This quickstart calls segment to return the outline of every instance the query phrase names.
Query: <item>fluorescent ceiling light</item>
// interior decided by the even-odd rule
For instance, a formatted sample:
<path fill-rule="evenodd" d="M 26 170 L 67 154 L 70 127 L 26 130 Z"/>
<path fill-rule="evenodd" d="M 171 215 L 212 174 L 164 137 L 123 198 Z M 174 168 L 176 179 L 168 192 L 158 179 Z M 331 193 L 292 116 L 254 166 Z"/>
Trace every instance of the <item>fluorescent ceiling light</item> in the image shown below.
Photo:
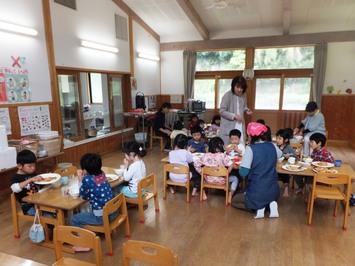
<path fill-rule="evenodd" d="M 147 54 L 142 53 L 138 53 L 138 57 L 140 58 L 156 61 L 160 61 L 160 57 L 159 56 L 155 56 Z"/>
<path fill-rule="evenodd" d="M 34 29 L 22 26 L 9 23 L 1 21 L 0 22 L 0 30 L 3 30 L 15 33 L 23 34 L 28 35 L 35 36 L 39 33 Z"/>
<path fill-rule="evenodd" d="M 87 41 L 82 40 L 81 43 L 81 45 L 85 47 L 99 50 L 108 52 L 117 53 L 118 53 L 119 49 L 115 47 L 99 44 Z"/>

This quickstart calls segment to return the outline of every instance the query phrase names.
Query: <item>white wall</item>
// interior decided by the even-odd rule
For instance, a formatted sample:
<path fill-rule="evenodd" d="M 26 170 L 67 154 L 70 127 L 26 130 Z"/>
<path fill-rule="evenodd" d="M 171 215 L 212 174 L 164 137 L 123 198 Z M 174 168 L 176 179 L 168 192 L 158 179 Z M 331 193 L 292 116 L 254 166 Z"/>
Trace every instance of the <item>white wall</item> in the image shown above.
<path fill-rule="evenodd" d="M 55 56 L 56 66 L 62 66 L 86 69 L 93 69 L 114 71 L 121 72 L 130 72 L 129 41 L 120 40 L 116 38 L 114 13 L 127 18 L 127 15 L 122 11 L 110 0 L 77 0 L 77 11 L 58 4 L 51 0 L 51 11 Z M 120 50 L 117 54 L 113 53 L 98 51 L 80 46 L 80 39 L 116 47 Z"/>
<path fill-rule="evenodd" d="M 133 39 L 134 47 L 133 45 L 134 63 L 134 76 L 137 80 L 137 90 L 132 90 L 132 104 L 135 108 L 135 96 L 137 92 L 141 91 L 145 95 L 152 95 L 161 94 L 161 75 L 160 71 L 161 61 L 160 62 L 139 58 L 138 57 L 138 52 L 156 56 L 160 56 L 160 46 L 159 42 L 155 39 L 139 25 L 134 22 L 133 25 Z"/>
<path fill-rule="evenodd" d="M 14 58 L 21 57 L 25 58 L 24 63 L 20 63 L 22 69 L 27 69 L 28 71 L 29 84 L 31 91 L 31 102 L 43 102 L 52 100 L 50 82 L 47 54 L 44 30 L 42 10 L 42 0 L 33 0 L 29 1 L 25 0 L 14 0 L 10 1 L 6 0 L 0 0 L 0 17 L 2 21 L 11 23 L 36 29 L 38 32 L 38 36 L 29 36 L 12 34 L 0 31 L 1 48 L 0 51 L 0 67 L 8 67 L 12 68 L 13 61 L 11 57 L 12 55 Z"/>
<path fill-rule="evenodd" d="M 340 42 L 338 43 L 329 43 L 328 48 L 327 65 L 324 86 L 323 94 L 328 94 L 327 87 L 332 85 L 334 88 L 333 94 L 334 93 L 346 94 L 346 89 L 351 88 L 354 95 L 355 93 L 355 42 Z"/>
<path fill-rule="evenodd" d="M 162 52 L 161 55 L 161 94 L 184 94 L 184 87 L 183 64 L 183 51 L 174 51 L 170 52 Z"/>

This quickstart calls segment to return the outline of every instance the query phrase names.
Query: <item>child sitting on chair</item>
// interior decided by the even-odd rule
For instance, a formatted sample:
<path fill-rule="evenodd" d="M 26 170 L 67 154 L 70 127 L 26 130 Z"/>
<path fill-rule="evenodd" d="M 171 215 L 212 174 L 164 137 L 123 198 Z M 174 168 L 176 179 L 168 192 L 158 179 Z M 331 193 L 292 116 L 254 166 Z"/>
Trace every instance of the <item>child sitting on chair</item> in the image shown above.
<path fill-rule="evenodd" d="M 188 141 L 188 146 L 190 147 L 190 151 L 193 153 L 196 152 L 200 153 L 204 153 L 206 152 L 205 145 L 201 140 L 201 129 L 198 125 L 192 128 L 191 129 L 191 133 L 192 137 L 193 138 Z"/>
<path fill-rule="evenodd" d="M 330 152 L 324 147 L 326 143 L 326 136 L 320 133 L 315 133 L 310 136 L 310 148 L 314 150 L 312 151 L 311 155 L 311 158 L 315 161 L 319 161 L 323 162 L 334 163 L 334 159 Z M 296 192 L 296 194 L 304 192 L 303 191 L 304 182 L 303 179 L 304 177 L 300 176 L 295 176 L 295 180 L 297 185 L 298 185 L 298 189 Z M 313 183 L 313 178 L 311 177 L 305 177 L 305 180 L 307 185 L 309 185 Z"/>
<path fill-rule="evenodd" d="M 124 162 L 125 169 L 123 174 L 124 180 L 129 184 L 123 184 L 119 186 L 114 188 L 115 194 L 123 193 L 126 197 L 133 198 L 138 198 L 137 190 L 138 188 L 138 184 L 146 175 L 146 168 L 144 163 L 142 159 L 140 159 L 146 155 L 146 150 L 141 147 L 139 143 L 135 142 L 130 142 L 125 145 L 124 150 L 125 155 Z"/>
<path fill-rule="evenodd" d="M 11 189 L 15 194 L 16 199 L 20 203 L 22 210 L 23 214 L 28 215 L 34 216 L 36 211 L 33 204 L 22 201 L 22 199 L 28 195 L 32 194 L 37 193 L 41 186 L 33 183 L 39 181 L 43 178 L 35 173 L 36 163 L 36 156 L 32 151 L 28 150 L 21 150 L 17 155 L 17 167 L 18 169 L 16 173 L 11 179 Z M 53 213 L 46 212 L 42 212 L 43 216 L 50 217 L 54 217 Z"/>
<path fill-rule="evenodd" d="M 224 145 L 223 140 L 219 137 L 215 137 L 210 140 L 208 144 L 209 152 L 204 155 L 194 162 L 195 170 L 201 175 L 203 166 L 217 167 L 227 167 L 229 174 L 233 168 L 233 163 L 230 159 L 224 152 L 223 144 Z M 205 182 L 218 185 L 225 185 L 226 179 L 222 177 L 204 176 Z M 232 183 L 230 187 L 236 188 L 238 184 L 238 178 L 233 175 L 229 175 L 229 182 Z M 232 197 L 234 191 L 230 191 L 229 194 L 228 203 L 232 202 L 231 201 Z M 203 194 L 202 199 L 207 201 L 207 195 L 203 189 Z"/>
<path fill-rule="evenodd" d="M 198 126 L 198 115 L 196 114 L 192 114 L 190 118 L 190 120 L 187 126 L 187 129 L 190 130 L 194 127 L 197 126 Z"/>
<path fill-rule="evenodd" d="M 209 131 L 218 132 L 220 130 L 220 126 L 221 116 L 219 115 L 215 115 L 212 120 L 211 125 L 209 128 Z"/>
<path fill-rule="evenodd" d="M 287 129 L 280 129 L 276 134 L 276 143 L 278 147 L 282 152 L 286 160 L 291 157 L 293 157 L 297 159 L 298 156 L 296 154 L 294 149 L 289 145 L 290 143 L 289 141 L 290 137 L 289 133 Z M 288 197 L 289 195 L 289 183 L 290 175 L 288 174 L 278 174 L 279 179 L 281 179 L 283 183 L 284 190 L 283 197 Z"/>
<path fill-rule="evenodd" d="M 173 130 L 170 136 L 170 137 L 172 140 L 175 139 L 178 134 L 182 134 L 186 136 L 187 136 L 187 131 L 184 127 L 183 129 L 183 123 L 179 120 L 178 120 L 174 122 L 173 126 Z"/>
<path fill-rule="evenodd" d="M 107 202 L 111 200 L 114 197 L 113 192 L 104 172 L 101 170 L 102 164 L 101 158 L 98 154 L 92 153 L 85 153 L 80 160 L 81 171 L 78 171 L 78 179 L 81 184 L 79 192 L 82 199 L 91 201 L 90 202 L 92 212 L 81 212 L 74 215 L 71 218 L 70 225 L 78 227 L 82 227 L 87 224 L 92 225 L 103 225 L 103 208 Z M 77 246 L 73 246 L 74 251 L 88 251 L 91 249 Z M 109 215 L 109 220 L 113 220 L 118 215 L 118 211 Z"/>
<path fill-rule="evenodd" d="M 187 182 L 187 178 L 193 179 L 194 183 L 192 194 L 192 196 L 196 196 L 196 193 L 200 186 L 201 177 L 196 171 L 193 167 L 193 157 L 190 151 L 190 147 L 187 147 L 187 143 L 188 141 L 187 136 L 183 135 L 184 134 L 180 134 L 175 137 L 173 146 L 173 150 L 169 154 L 169 163 L 174 164 L 179 164 L 187 166 L 192 170 L 189 177 L 186 176 L 186 174 L 180 174 L 170 173 L 169 176 L 170 179 L 175 182 L 183 183 Z M 175 193 L 174 188 L 170 186 L 169 188 L 171 193 L 173 194 Z"/>

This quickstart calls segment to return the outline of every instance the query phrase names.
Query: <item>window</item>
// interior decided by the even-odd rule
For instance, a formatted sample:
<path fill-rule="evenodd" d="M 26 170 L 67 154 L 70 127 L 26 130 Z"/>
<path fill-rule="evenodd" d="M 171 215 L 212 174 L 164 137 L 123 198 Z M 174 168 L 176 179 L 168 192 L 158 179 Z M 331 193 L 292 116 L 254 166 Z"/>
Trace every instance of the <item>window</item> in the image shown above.
<path fill-rule="evenodd" d="M 206 79 L 202 80 L 195 80 L 194 87 L 195 87 L 194 94 L 194 99 L 197 99 L 205 102 L 206 104 L 205 108 L 209 109 L 213 109 L 214 108 L 215 90 L 215 80 L 213 79 Z"/>
<path fill-rule="evenodd" d="M 280 79 L 276 78 L 264 79 L 266 78 L 260 78 L 256 80 L 256 88 L 255 105 L 255 109 L 276 110 L 280 109 L 279 108 L 280 88 Z"/>
<path fill-rule="evenodd" d="M 102 82 L 103 84 L 102 74 L 98 73 L 90 73 L 88 74 L 89 78 L 89 84 L 90 98 L 90 102 L 93 103 L 103 103 L 103 91 Z"/>
<path fill-rule="evenodd" d="M 241 74 L 245 66 L 245 52 L 244 48 L 239 50 L 217 51 L 209 51 L 197 52 L 196 73 L 194 87 L 194 99 L 198 100 L 205 101 L 207 109 L 214 109 L 219 107 L 221 99 L 225 93 L 229 90 L 232 78 L 237 75 L 238 71 Z"/>
<path fill-rule="evenodd" d="M 310 99 L 312 82 L 311 76 L 313 71 L 314 63 L 314 46 L 301 46 L 299 47 L 248 48 L 248 55 L 251 55 L 250 50 L 254 51 L 254 56 L 249 56 L 246 59 L 246 49 L 223 51 L 209 51 L 197 52 L 196 70 L 194 88 L 194 99 L 199 100 L 206 101 L 206 108 L 211 109 L 215 109 L 219 108 L 222 96 L 230 89 L 231 80 L 237 75 L 241 75 L 246 65 L 254 66 L 255 75 L 252 84 L 249 88 L 253 93 L 254 99 L 247 99 L 252 108 L 258 110 L 304 110 L 304 107 Z"/>
<path fill-rule="evenodd" d="M 305 106 L 309 102 L 311 89 L 311 78 L 285 78 L 284 87 L 283 99 L 282 106 L 282 110 L 304 110 Z"/>
<path fill-rule="evenodd" d="M 196 71 L 215 71 L 236 70 L 240 70 L 244 69 L 245 63 L 245 50 L 231 50 L 229 51 L 215 51 L 197 52 L 197 56 Z"/>
<path fill-rule="evenodd" d="M 304 108 L 310 99 L 311 85 L 311 78 L 284 78 L 256 78 L 255 99 L 255 110 L 279 110 L 281 105 L 281 110 L 304 110 Z M 282 103 L 280 106 L 280 102 Z"/>
<path fill-rule="evenodd" d="M 87 137 L 93 137 L 92 132 L 97 132 L 93 135 L 102 135 L 112 131 L 118 130 L 123 124 L 123 110 L 125 105 L 123 101 L 124 89 L 129 90 L 129 86 L 126 86 L 125 80 L 128 80 L 128 75 L 103 73 L 92 73 L 69 70 L 58 69 L 58 82 L 60 94 L 60 102 L 61 108 L 63 133 L 64 137 L 76 141 L 81 140 Z"/>
<path fill-rule="evenodd" d="M 314 64 L 314 46 L 310 47 L 295 47 L 273 48 L 269 48 L 255 49 L 254 60 L 254 70 L 269 69 L 296 69 L 313 68 Z"/>

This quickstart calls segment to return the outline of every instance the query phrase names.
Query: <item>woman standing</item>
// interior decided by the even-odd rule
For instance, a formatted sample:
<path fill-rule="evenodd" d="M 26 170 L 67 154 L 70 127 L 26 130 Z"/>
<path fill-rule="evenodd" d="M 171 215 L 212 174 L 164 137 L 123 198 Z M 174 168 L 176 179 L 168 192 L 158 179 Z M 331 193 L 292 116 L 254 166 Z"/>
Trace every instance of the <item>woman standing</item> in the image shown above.
<path fill-rule="evenodd" d="M 238 129 L 242 134 L 240 139 L 242 144 L 245 144 L 245 130 L 244 113 L 251 115 L 252 111 L 247 107 L 247 102 L 245 93 L 247 88 L 247 84 L 245 78 L 237 76 L 233 78 L 231 85 L 231 90 L 225 93 L 222 99 L 220 106 L 219 112 L 221 116 L 220 131 L 220 136 L 226 145 L 230 144 L 229 136 L 229 132 L 233 129 Z"/>

